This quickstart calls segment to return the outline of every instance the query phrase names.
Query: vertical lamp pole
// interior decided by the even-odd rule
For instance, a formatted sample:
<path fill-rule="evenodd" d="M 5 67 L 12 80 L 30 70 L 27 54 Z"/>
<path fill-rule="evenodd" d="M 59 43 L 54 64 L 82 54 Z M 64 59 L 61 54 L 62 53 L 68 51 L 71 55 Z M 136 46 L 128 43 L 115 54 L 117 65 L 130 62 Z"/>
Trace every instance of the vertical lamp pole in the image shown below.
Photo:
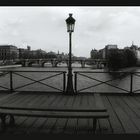
<path fill-rule="evenodd" d="M 72 65 L 71 61 L 71 57 L 72 53 L 71 55 L 72 48 L 71 47 L 72 45 L 71 40 L 72 36 L 72 32 L 74 32 L 75 19 L 72 17 L 72 14 L 69 14 L 69 16 L 66 20 L 67 28 L 67 32 L 69 32 L 69 55 L 68 70 L 68 75 L 66 76 L 68 76 L 67 80 L 67 84 L 66 93 L 69 94 L 74 94 L 73 83 L 73 79 L 72 68 L 71 63 Z"/>

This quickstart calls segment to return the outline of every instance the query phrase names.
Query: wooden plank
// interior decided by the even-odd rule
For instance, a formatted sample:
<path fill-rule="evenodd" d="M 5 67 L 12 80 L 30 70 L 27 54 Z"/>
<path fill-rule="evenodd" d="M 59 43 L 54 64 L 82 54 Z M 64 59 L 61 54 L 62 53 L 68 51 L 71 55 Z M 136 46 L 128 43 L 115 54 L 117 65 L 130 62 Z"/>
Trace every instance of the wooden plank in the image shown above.
<path fill-rule="evenodd" d="M 55 134 L 59 134 L 64 132 L 68 119 L 66 118 L 58 118 L 56 124 L 55 122 L 55 126 L 54 126 L 52 130 L 51 128 L 51 133 Z"/>
<path fill-rule="evenodd" d="M 107 111 L 105 107 L 101 98 L 100 94 L 94 94 L 95 102 L 95 106 L 100 109 L 102 109 L 106 111 Z"/>
<path fill-rule="evenodd" d="M 28 108 L 38 106 L 38 102 L 40 102 L 40 100 L 42 97 L 42 95 L 36 95 L 38 96 L 33 96 L 33 98 L 31 98 L 30 103 L 29 101 L 26 105 L 26 107 L 30 107 Z"/>
<path fill-rule="evenodd" d="M 52 129 L 53 129 L 55 124 L 56 124 L 58 118 L 47 118 L 45 122 L 44 123 L 44 124 L 39 131 L 39 132 L 44 133 L 50 133 Z M 51 105 L 56 101 L 57 101 L 57 99 L 59 95 L 55 95 L 53 94 L 48 97 L 50 98 L 45 98 L 48 100 L 46 101 L 42 104 L 40 105 L 41 109 L 42 107 L 45 108 L 46 106 L 50 106 Z"/>
<path fill-rule="evenodd" d="M 134 96 L 130 97 L 127 98 L 135 105 L 135 108 L 140 109 L 140 103 L 136 97 L 135 98 L 135 94 Z"/>
<path fill-rule="evenodd" d="M 99 119 L 98 122 L 99 122 L 100 130 L 101 133 L 106 134 L 111 133 L 111 132 L 110 128 L 111 130 L 110 125 L 109 119 Z M 99 107 L 103 107 L 106 108 L 104 105 L 104 103 L 102 97 L 102 96 L 99 97 L 101 98 L 100 101 L 102 103 L 98 104 L 102 106 Z"/>
<path fill-rule="evenodd" d="M 38 131 L 40 133 L 49 133 L 51 128 L 51 126 L 52 128 L 55 123 L 57 119 L 55 118 L 45 118 L 44 123 L 40 128 Z M 57 95 L 51 94 L 53 95 L 49 94 L 49 96 L 47 95 L 48 96 L 44 95 L 43 94 L 44 100 L 39 106 L 39 108 L 45 108 L 45 107 L 50 105 L 51 104 L 57 99 Z M 42 117 L 41 119 L 43 119 Z"/>
<path fill-rule="evenodd" d="M 30 130 L 30 126 L 31 128 L 32 126 L 35 122 L 37 119 L 36 117 L 29 117 L 24 121 L 25 122 L 21 124 L 19 130 L 20 131 L 23 133 L 28 134 L 29 134 L 28 129 Z"/>
<path fill-rule="evenodd" d="M 77 133 L 79 134 L 83 134 L 87 133 L 89 129 L 88 124 L 89 126 L 88 122 L 88 119 L 84 118 L 86 119 L 78 119 L 77 123 L 78 129 Z M 79 105 L 83 107 L 83 106 L 87 108 L 88 108 L 88 106 L 87 95 L 82 95 L 78 98 L 80 98 L 80 104 Z"/>
<path fill-rule="evenodd" d="M 56 101 L 54 101 L 49 105 L 51 106 L 55 106 L 53 107 L 58 106 L 59 106 L 60 103 L 63 98 L 63 96 L 59 95 L 55 95 L 58 97 L 54 100 Z"/>
<path fill-rule="evenodd" d="M 124 99 L 117 96 L 116 99 L 119 100 L 120 103 L 122 107 L 129 117 L 131 121 L 138 130 L 138 134 L 140 131 L 140 118 L 138 118 L 138 117 L 131 109 L 125 101 L 126 100 L 122 100 Z M 132 98 L 133 98 L 133 97 L 132 96 Z"/>
<path fill-rule="evenodd" d="M 32 128 L 31 126 L 28 130 L 28 132 L 33 134 L 33 133 L 37 134 L 40 133 L 41 129 L 42 131 L 42 128 L 47 120 L 47 118 L 39 118 L 33 123 Z"/>
<path fill-rule="evenodd" d="M 73 104 L 73 108 L 80 108 L 81 107 L 80 104 L 80 95 L 79 94 L 75 96 L 75 99 Z M 78 119 L 80 118 L 78 118 L 75 120 L 72 121 L 76 121 L 72 123 L 76 123 L 74 124 L 75 126 L 74 130 L 75 128 L 75 133 L 81 133 L 77 131 L 79 131 L 80 124 L 79 126 L 78 124 Z"/>
<path fill-rule="evenodd" d="M 21 103 L 25 100 L 27 100 L 29 96 L 32 96 L 28 94 L 24 94 L 20 93 L 18 94 L 14 95 L 16 96 L 11 96 L 11 99 L 8 99 L 7 102 L 6 102 L 1 105 L 6 106 L 10 106 L 14 104 L 16 104 L 16 106 L 20 104 L 18 103 Z"/>
<path fill-rule="evenodd" d="M 9 99 L 7 103 L 4 103 L 7 105 L 15 104 L 16 101 L 17 106 L 20 102 L 21 104 L 24 100 L 28 99 L 28 98 L 30 95 L 25 94 L 27 95 L 21 94 L 20 93 L 18 94 L 15 96 L 14 96 L 10 99 Z M 19 94 L 20 94 L 20 95 L 19 96 Z M 3 105 L 4 105 L 5 104 L 3 104 Z"/>
<path fill-rule="evenodd" d="M 102 98 L 104 102 L 104 104 L 108 111 L 109 115 L 109 120 L 111 124 L 111 128 L 110 129 L 112 128 L 113 129 L 113 133 L 111 129 L 110 132 L 112 133 L 119 134 L 123 134 L 125 132 L 121 124 L 119 119 L 118 118 L 116 114 L 116 112 L 113 107 L 114 107 L 112 104 L 112 103 L 109 99 L 108 97 L 110 95 L 105 96 L 101 96 L 104 98 Z"/>
<path fill-rule="evenodd" d="M 94 132 L 92 129 L 91 134 L 101 134 L 101 130 L 99 122 L 99 118 L 97 121 L 97 127 L 95 133 Z M 93 122 L 93 121 L 92 120 L 92 122 Z M 92 124 L 93 126 L 93 123 Z"/>
<path fill-rule="evenodd" d="M 80 104 L 80 97 L 79 99 L 80 95 L 76 95 L 75 98 L 73 105 L 73 108 L 80 108 L 81 107 Z"/>
<path fill-rule="evenodd" d="M 65 108 L 65 106 L 67 102 L 69 97 L 66 95 L 61 95 L 61 99 L 60 99 L 58 104 L 57 102 L 57 106 L 59 106 L 61 108 Z"/>
<path fill-rule="evenodd" d="M 93 130 L 93 119 L 88 119 L 88 128 L 87 133 L 89 134 L 93 134 L 94 133 Z M 98 129 L 98 122 L 97 120 L 97 124 L 96 133 Z"/>
<path fill-rule="evenodd" d="M 98 108 L 103 110 L 101 111 L 106 111 L 106 109 L 101 98 L 100 94 L 92 94 L 94 95 L 90 95 L 88 101 L 91 109 L 96 106 Z M 103 130 L 107 130 L 104 132 L 109 132 L 107 131 L 108 129 L 108 120 L 106 119 L 99 119 L 98 122 L 99 126 L 99 130 L 98 128 L 96 133 L 100 133 L 101 129 L 103 132 Z M 93 119 L 92 122 L 93 124 Z"/>
<path fill-rule="evenodd" d="M 10 94 L 9 93 L 3 92 L 1 93 L 0 91 L 0 99 L 1 99 L 6 96 Z"/>
<path fill-rule="evenodd" d="M 57 96 L 53 94 L 54 95 L 49 96 L 49 98 L 45 98 L 48 100 L 46 101 L 42 104 L 39 106 L 42 108 L 47 108 L 45 107 L 50 106 L 54 101 L 55 103 L 55 101 L 57 98 Z"/>
<path fill-rule="evenodd" d="M 4 109 L 0 109 L 0 113 L 8 114 L 12 114 L 16 116 L 28 116 L 43 117 L 50 117 L 55 118 L 53 117 L 60 118 L 84 118 L 82 119 L 87 118 L 108 118 L 108 113 L 106 112 L 77 112 L 61 111 L 41 111 L 25 110 L 20 110 Z"/>
<path fill-rule="evenodd" d="M 52 132 L 52 128 L 53 130 L 55 125 L 57 121 L 57 119 L 55 118 L 48 118 L 45 123 L 44 125 L 40 131 L 42 133 L 43 133 L 47 134 Z"/>
<path fill-rule="evenodd" d="M 136 95 L 136 97 L 134 94 L 133 98 L 139 103 L 140 103 L 140 95 Z"/>
<path fill-rule="evenodd" d="M 56 124 L 55 122 L 55 127 L 52 128 L 55 128 L 51 130 L 51 133 L 56 133 L 54 134 L 59 133 L 63 133 L 64 130 L 68 119 L 69 118 L 65 118 L 61 119 L 63 118 L 58 118 Z M 66 95 L 60 95 L 62 96 L 61 100 L 58 104 L 59 107 L 64 108 L 65 108 L 65 104 L 66 104 L 68 100 L 68 96 Z"/>
<path fill-rule="evenodd" d="M 75 96 L 71 95 L 67 97 L 68 99 L 65 105 L 66 109 L 68 107 L 72 108 L 74 102 Z"/>
<path fill-rule="evenodd" d="M 60 106 L 62 105 L 63 106 L 63 103 L 64 105 L 67 104 L 68 98 L 64 98 L 64 96 L 61 95 L 61 96 L 58 96 L 59 98 L 55 98 L 56 100 L 52 100 L 57 102 L 54 103 L 54 102 L 50 102 L 52 106 L 54 104 L 54 105 L 57 105 L 58 102 Z M 77 106 L 77 107 L 80 107 L 80 106 L 87 106 L 88 107 L 88 101 L 87 101 L 87 97 L 85 101 L 85 98 L 83 98 L 84 96 L 78 96 L 81 97 L 79 99 L 77 98 L 77 100 L 74 101 L 78 101 L 80 99 L 80 102 L 75 102 L 75 107 Z M 67 121 L 66 121 L 66 118 L 65 121 L 62 121 L 62 120 L 64 120 L 64 119 L 56 119 L 54 118 L 54 120 L 56 120 L 55 124 L 52 127 L 59 126 L 59 125 L 56 124 L 62 124 L 60 123 L 62 121 L 64 127 L 66 124 Z M 52 129 L 51 130 L 47 130 L 51 132 L 54 132 L 54 130 Z M 34 122 L 32 125 L 36 123 Z M 36 101 L 34 101 L 34 104 L 37 100 Z M 59 120 L 61 120 L 61 121 L 59 122 Z M 81 124 L 83 123 L 83 120 Z M 33 103 L 32 101 L 31 103 Z M 72 104 L 74 104 L 71 102 Z M 56 131 L 58 133 L 58 131 Z M 38 100 L 39 100 L 39 97 Z M 77 104 L 77 103 L 79 103 Z M 80 104 L 78 105 L 78 104 Z M 50 121 L 49 122 L 50 123 Z M 87 125 L 87 123 L 86 124 Z M 59 132 L 61 132 L 59 131 Z M 37 97 L 37 96 L 36 96 Z M 41 97 L 41 96 L 40 96 Z M 66 96 L 67 97 L 67 96 Z M 71 100 L 72 101 L 72 100 Z M 61 101 L 61 102 L 60 101 Z M 30 102 L 29 103 L 30 103 Z M 97 113 L 98 114 L 98 113 Z M 82 115 L 83 115 L 83 114 Z M 59 129 L 60 130 L 60 129 Z M 53 131 L 52 131 L 53 130 Z"/>
<path fill-rule="evenodd" d="M 88 107 L 91 109 L 93 109 L 95 106 L 95 101 L 94 94 L 91 94 L 87 96 Z M 91 134 L 95 133 L 93 131 L 93 119 L 88 119 L 89 126 L 88 124 L 89 129 L 88 133 Z M 100 132 L 99 131 L 99 124 L 97 119 L 97 124 L 96 133 Z"/>
<path fill-rule="evenodd" d="M 5 134 L 12 134 L 10 133 L 14 134 L 18 134 L 21 133 L 20 130 L 21 125 L 25 122 L 23 121 L 26 121 L 28 117 L 23 117 L 17 116 L 19 117 L 15 117 L 15 126 L 13 127 L 8 127 L 6 130 Z"/>
<path fill-rule="evenodd" d="M 27 107 L 30 102 L 34 101 L 34 99 L 39 95 L 34 95 L 30 94 L 28 95 L 23 95 L 23 97 L 19 95 L 18 99 L 14 102 L 9 104 L 8 102 L 9 107 L 10 106 L 12 106 L 25 107 L 26 106 Z M 6 106 L 7 106 L 7 105 L 6 104 Z"/>
<path fill-rule="evenodd" d="M 38 103 L 34 105 L 35 109 L 36 107 L 41 108 L 41 106 L 47 102 L 48 102 L 49 98 L 51 95 L 49 94 L 44 95 L 44 94 L 40 96 L 42 97 L 38 102 Z"/>
<path fill-rule="evenodd" d="M 140 117 L 140 113 L 138 108 L 135 104 L 135 101 L 131 99 L 133 97 L 122 97 L 127 104 L 135 114 L 139 117 Z"/>
<path fill-rule="evenodd" d="M 18 92 L 14 92 L 16 93 L 9 94 L 0 98 L 0 104 L 2 104 L 10 100 L 9 99 L 11 100 L 11 98 L 13 98 L 16 94 L 17 96 Z"/>
<path fill-rule="evenodd" d="M 120 105 L 119 102 L 117 102 L 116 98 L 111 96 L 108 96 L 110 100 L 111 101 L 113 106 L 114 106 L 114 111 L 115 109 L 116 114 L 120 121 L 123 127 L 124 127 L 125 133 L 137 133 L 137 129 L 136 128 L 133 124 L 130 119 L 127 115 L 123 110 Z"/>
<path fill-rule="evenodd" d="M 77 122 L 77 119 L 67 119 L 66 125 L 64 131 L 64 133 L 68 134 L 72 134 L 76 132 L 75 128 L 76 130 L 75 126 Z M 65 105 L 67 107 L 73 107 L 74 102 L 75 100 L 75 96 L 71 95 L 67 97 L 69 98 L 67 99 L 69 99 Z"/>
<path fill-rule="evenodd" d="M 66 125 L 64 133 L 69 134 L 77 133 L 76 128 L 77 130 L 77 119 L 73 118 L 69 118 Z M 80 95 L 75 95 L 77 96 L 73 95 L 70 100 L 69 102 L 69 106 L 75 108 L 76 105 L 77 107 L 77 102 L 76 97 Z M 67 104 L 67 106 L 68 106 L 68 105 Z"/>
<path fill-rule="evenodd" d="M 76 134 L 77 133 L 76 129 L 77 123 L 77 119 L 75 118 L 69 118 L 67 121 L 66 126 L 64 132 L 64 134 Z"/>

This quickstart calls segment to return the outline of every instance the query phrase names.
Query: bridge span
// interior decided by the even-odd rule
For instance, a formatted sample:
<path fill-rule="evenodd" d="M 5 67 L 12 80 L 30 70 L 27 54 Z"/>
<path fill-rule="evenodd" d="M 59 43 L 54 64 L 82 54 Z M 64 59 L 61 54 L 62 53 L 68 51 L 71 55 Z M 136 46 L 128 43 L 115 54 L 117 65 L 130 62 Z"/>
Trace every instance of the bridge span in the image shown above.
<path fill-rule="evenodd" d="M 67 64 L 67 67 L 69 62 L 68 59 L 17 59 L 15 60 L 14 61 L 15 64 L 20 64 L 24 67 L 31 67 L 33 63 L 34 64 L 38 64 L 40 67 L 44 67 L 45 63 L 49 63 L 53 66 L 51 67 L 57 67 L 59 63 L 60 64 L 63 63 Z M 85 68 L 85 66 L 86 64 L 91 65 L 97 65 L 97 68 L 101 68 L 103 64 L 104 68 L 107 64 L 107 60 L 103 59 L 72 59 L 72 63 L 79 62 L 77 63 L 81 64 L 81 68 Z"/>

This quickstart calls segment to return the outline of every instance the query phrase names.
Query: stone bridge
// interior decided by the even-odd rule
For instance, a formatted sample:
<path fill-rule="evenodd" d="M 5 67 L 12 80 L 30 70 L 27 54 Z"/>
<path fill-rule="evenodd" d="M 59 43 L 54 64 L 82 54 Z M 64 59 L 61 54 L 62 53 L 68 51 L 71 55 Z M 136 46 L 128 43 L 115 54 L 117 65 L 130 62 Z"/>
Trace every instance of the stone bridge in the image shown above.
<path fill-rule="evenodd" d="M 42 67 L 44 67 L 45 63 L 49 63 L 53 66 L 51 67 L 57 67 L 58 65 L 58 64 L 62 63 L 66 63 L 68 67 L 69 60 L 68 62 L 68 59 L 16 59 L 15 62 L 15 64 L 20 64 L 24 67 L 31 67 L 33 63 L 34 64 L 37 64 Z M 77 63 L 81 64 L 81 67 L 84 68 L 86 64 L 93 65 L 97 65 L 97 68 L 101 68 L 103 64 L 105 67 L 107 63 L 108 62 L 104 59 L 80 59 L 82 60 L 78 59 L 72 59 L 72 63 L 79 62 Z"/>

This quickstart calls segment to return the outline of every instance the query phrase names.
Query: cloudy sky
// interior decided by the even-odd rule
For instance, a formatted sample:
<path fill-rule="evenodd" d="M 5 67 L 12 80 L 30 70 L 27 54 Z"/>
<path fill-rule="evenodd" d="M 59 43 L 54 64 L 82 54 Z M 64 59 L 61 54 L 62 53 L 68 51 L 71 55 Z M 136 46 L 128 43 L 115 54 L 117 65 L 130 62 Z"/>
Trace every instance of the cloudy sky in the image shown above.
<path fill-rule="evenodd" d="M 69 13 L 73 13 L 73 16 L 76 20 L 74 33 L 72 35 L 72 53 L 77 56 L 81 56 L 90 57 L 90 51 L 94 48 L 98 50 L 104 48 L 105 45 L 110 44 L 117 44 L 118 48 L 122 48 L 126 46 L 130 46 L 133 40 L 136 45 L 140 46 L 140 7 L 104 7 L 106 6 L 99 7 L 95 6 L 85 7 L 75 7 L 77 6 L 69 7 L 64 6 L 62 7 L 48 6 L 36 7 L 31 7 L 0 7 L 0 45 L 5 44 L 10 44 L 15 45 L 18 47 L 26 48 L 27 45 L 30 45 L 32 50 L 41 49 L 47 51 L 61 52 L 68 53 L 69 49 L 69 36 L 67 32 L 66 26 L 65 19 L 68 18 Z"/>

